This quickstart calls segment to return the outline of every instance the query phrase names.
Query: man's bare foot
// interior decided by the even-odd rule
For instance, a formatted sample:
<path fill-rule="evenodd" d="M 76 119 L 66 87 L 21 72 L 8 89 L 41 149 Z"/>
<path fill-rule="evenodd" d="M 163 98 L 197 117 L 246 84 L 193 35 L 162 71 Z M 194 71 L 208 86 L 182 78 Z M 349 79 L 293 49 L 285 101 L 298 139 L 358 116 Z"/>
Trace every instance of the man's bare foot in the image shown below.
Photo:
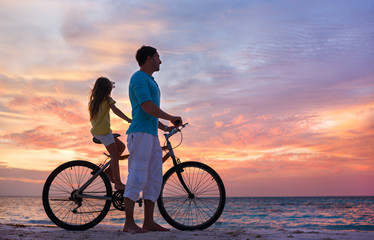
<path fill-rule="evenodd" d="M 125 190 L 126 185 L 121 182 L 119 183 L 115 183 L 115 189 L 118 190 Z"/>
<path fill-rule="evenodd" d="M 132 224 L 125 224 L 123 228 L 123 232 L 127 232 L 132 234 L 139 233 L 147 233 L 148 231 L 142 228 L 141 228 L 134 223 Z"/>
<path fill-rule="evenodd" d="M 144 224 L 143 226 L 143 230 L 144 229 L 148 231 L 170 231 L 170 229 L 165 228 L 154 222 L 149 224 Z"/>
<path fill-rule="evenodd" d="M 104 170 L 105 173 L 108 177 L 111 183 L 114 183 L 114 181 L 113 177 L 111 173 L 111 169 L 110 168 L 106 168 L 108 169 Z"/>

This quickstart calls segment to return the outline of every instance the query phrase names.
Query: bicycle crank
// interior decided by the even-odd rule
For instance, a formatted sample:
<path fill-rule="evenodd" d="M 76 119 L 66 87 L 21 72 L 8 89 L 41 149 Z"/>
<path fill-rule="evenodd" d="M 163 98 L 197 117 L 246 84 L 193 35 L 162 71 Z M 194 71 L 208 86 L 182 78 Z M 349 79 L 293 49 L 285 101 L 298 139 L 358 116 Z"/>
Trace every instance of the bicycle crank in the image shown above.
<path fill-rule="evenodd" d="M 117 210 L 124 211 L 124 200 L 123 198 L 124 190 L 118 190 L 113 194 L 112 199 L 112 203 L 113 205 Z"/>
<path fill-rule="evenodd" d="M 124 199 L 123 194 L 124 196 L 124 190 L 118 190 L 116 191 L 115 191 L 112 197 L 112 203 L 114 207 L 118 210 L 123 211 L 125 210 L 124 205 Z M 139 207 L 142 207 L 143 202 L 142 198 L 140 198 L 135 202 L 139 204 Z"/>

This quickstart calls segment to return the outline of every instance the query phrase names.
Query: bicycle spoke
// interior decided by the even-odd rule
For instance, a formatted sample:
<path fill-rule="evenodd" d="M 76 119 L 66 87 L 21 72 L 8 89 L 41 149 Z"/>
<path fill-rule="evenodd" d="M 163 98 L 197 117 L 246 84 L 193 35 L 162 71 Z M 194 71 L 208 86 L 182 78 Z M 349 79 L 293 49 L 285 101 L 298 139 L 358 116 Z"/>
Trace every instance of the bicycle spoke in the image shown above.
<path fill-rule="evenodd" d="M 183 167 L 182 178 L 192 195 L 188 195 L 178 178 L 175 167 L 167 172 L 165 177 L 161 196 L 158 201 L 160 212 L 168 223 L 180 230 L 186 230 L 203 229 L 209 226 L 215 222 L 222 212 L 224 205 L 224 201 L 225 195 L 222 181 L 220 180 L 218 175 L 210 168 L 203 164 L 195 162 L 186 162 L 188 163 L 183 163 L 178 167 Z"/>

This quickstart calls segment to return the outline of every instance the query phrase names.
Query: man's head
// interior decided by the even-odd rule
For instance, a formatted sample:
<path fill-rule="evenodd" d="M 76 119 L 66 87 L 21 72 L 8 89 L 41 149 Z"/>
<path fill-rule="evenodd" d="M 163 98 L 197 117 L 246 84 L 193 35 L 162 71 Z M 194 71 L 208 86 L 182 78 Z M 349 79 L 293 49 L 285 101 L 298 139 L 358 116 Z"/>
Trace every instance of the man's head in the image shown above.
<path fill-rule="evenodd" d="M 151 70 L 155 71 L 159 71 L 159 67 L 162 62 L 161 61 L 157 52 L 157 49 L 154 48 L 150 46 L 143 46 L 137 51 L 136 55 L 136 59 L 140 67 L 144 66 L 146 64 L 150 64 L 153 69 Z"/>

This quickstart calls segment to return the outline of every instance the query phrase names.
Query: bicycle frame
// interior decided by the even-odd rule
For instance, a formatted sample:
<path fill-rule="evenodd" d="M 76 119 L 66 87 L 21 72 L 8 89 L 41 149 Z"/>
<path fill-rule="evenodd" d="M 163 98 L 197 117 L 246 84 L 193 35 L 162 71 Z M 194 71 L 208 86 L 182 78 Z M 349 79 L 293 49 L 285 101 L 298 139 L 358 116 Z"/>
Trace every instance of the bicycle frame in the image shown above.
<path fill-rule="evenodd" d="M 105 169 L 110 165 L 111 160 L 110 160 L 102 166 L 96 173 L 94 173 L 92 177 L 78 189 L 72 194 L 72 197 L 74 197 L 74 199 L 81 198 L 88 198 L 99 199 L 110 200 L 113 198 L 111 197 L 107 197 L 95 196 L 83 194 L 81 194 L 104 170 Z M 104 153 L 109 159 L 110 157 L 110 156 Z"/>
<path fill-rule="evenodd" d="M 174 153 L 173 148 L 169 140 L 169 138 L 178 132 L 185 127 L 188 123 L 184 124 L 179 127 L 174 129 L 169 133 L 164 135 L 166 140 L 166 146 L 162 146 L 162 150 L 168 150 L 168 152 L 164 155 L 162 159 L 162 163 L 164 163 L 170 156 L 172 159 L 173 165 L 175 166 L 177 170 L 177 174 L 178 178 L 181 183 L 181 184 L 188 194 L 189 198 L 193 198 L 194 196 L 188 188 L 181 174 L 182 171 L 183 173 L 183 169 L 181 169 L 177 166 L 181 163 L 180 162 L 178 158 L 177 159 Z M 95 173 L 94 173 L 92 177 L 71 195 L 74 199 L 81 198 L 90 198 L 97 199 L 110 200 L 113 198 L 109 197 L 94 196 L 81 193 L 102 173 L 110 164 L 111 160 L 110 160 L 101 166 L 99 170 Z M 120 157 L 119 160 L 123 160 L 128 159 L 129 155 L 129 154 Z M 108 158 L 107 159 L 111 157 L 105 153 L 104 153 Z"/>

